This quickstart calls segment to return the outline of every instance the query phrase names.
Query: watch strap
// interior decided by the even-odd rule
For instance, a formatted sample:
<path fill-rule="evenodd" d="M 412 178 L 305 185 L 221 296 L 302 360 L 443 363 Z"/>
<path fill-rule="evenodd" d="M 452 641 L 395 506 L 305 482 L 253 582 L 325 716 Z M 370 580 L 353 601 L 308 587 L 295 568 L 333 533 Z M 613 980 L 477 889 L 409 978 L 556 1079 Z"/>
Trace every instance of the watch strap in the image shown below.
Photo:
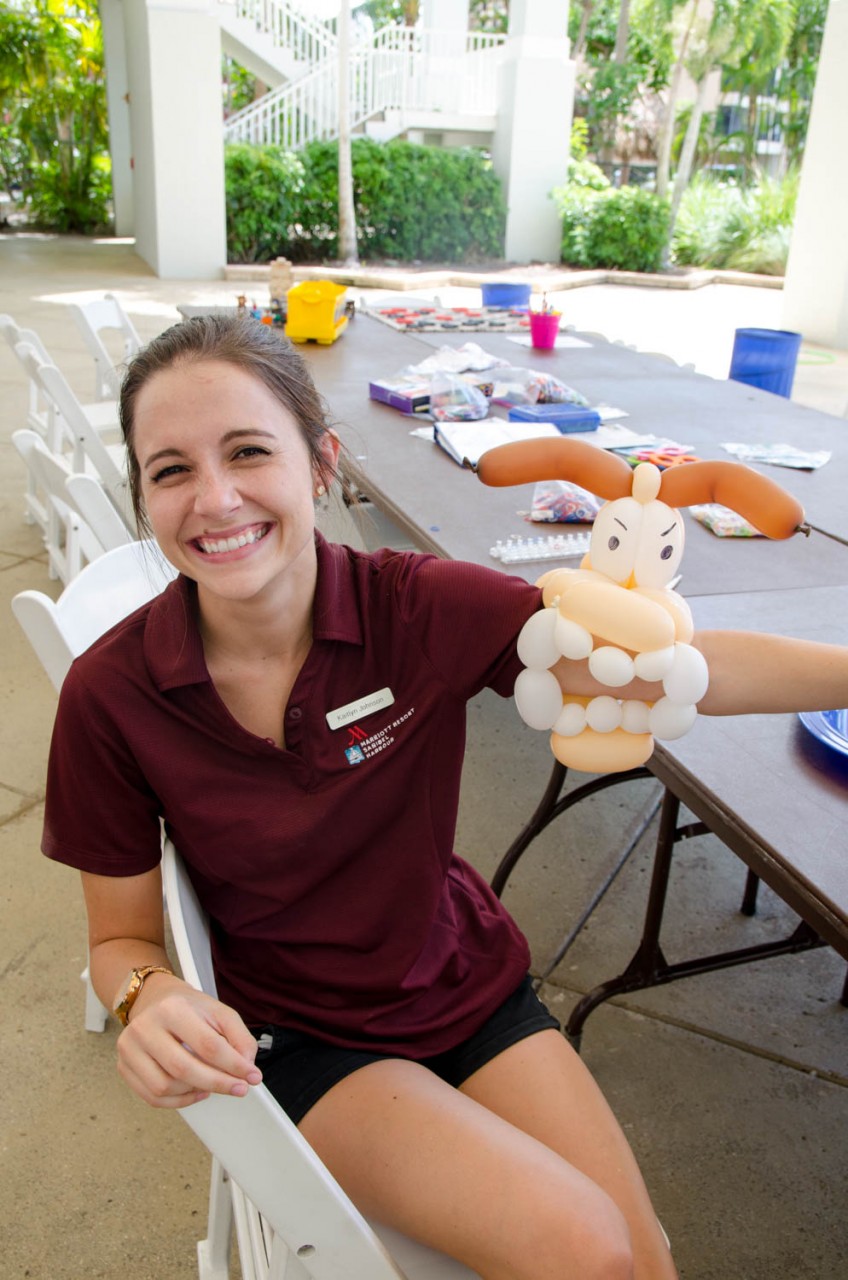
<path fill-rule="evenodd" d="M 129 1016 L 135 1002 L 140 994 L 146 979 L 153 973 L 159 972 L 173 975 L 173 971 L 165 966 L 157 965 L 148 965 L 133 969 L 120 999 L 113 1008 L 113 1012 L 124 1027 L 128 1025 Z"/>

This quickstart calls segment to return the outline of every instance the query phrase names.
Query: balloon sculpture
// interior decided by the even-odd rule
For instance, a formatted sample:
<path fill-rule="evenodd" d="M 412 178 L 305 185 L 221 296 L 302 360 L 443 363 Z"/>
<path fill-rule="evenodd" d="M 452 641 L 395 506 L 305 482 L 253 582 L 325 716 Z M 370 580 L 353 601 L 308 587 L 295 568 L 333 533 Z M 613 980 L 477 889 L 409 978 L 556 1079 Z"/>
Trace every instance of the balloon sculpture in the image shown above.
<path fill-rule="evenodd" d="M 484 484 L 501 486 L 556 479 L 571 480 L 606 500 L 594 522 L 589 551 L 578 569 L 556 568 L 539 579 L 545 608 L 531 617 L 520 632 L 517 651 L 525 667 L 516 681 L 515 698 L 520 715 L 531 728 L 551 731 L 551 751 L 564 766 L 594 773 L 616 773 L 645 763 L 653 751 L 654 738 L 671 740 L 685 734 L 695 722 L 698 704 L 709 684 L 704 656 L 690 644 L 695 630 L 687 602 L 668 585 L 677 573 L 684 547 L 684 524 L 676 507 L 711 502 L 724 504 L 744 516 L 769 538 L 788 538 L 802 525 L 804 510 L 794 498 L 768 478 L 737 462 L 695 461 L 661 471 L 649 462 L 632 467 L 620 457 L 585 443 L 564 438 L 531 440 L 497 447 L 480 457 L 476 471 Z M 612 691 L 592 698 L 564 693 L 553 669 L 562 657 L 587 661 L 592 677 Z M 662 684 L 663 695 L 653 703 L 615 696 L 635 678 Z"/>

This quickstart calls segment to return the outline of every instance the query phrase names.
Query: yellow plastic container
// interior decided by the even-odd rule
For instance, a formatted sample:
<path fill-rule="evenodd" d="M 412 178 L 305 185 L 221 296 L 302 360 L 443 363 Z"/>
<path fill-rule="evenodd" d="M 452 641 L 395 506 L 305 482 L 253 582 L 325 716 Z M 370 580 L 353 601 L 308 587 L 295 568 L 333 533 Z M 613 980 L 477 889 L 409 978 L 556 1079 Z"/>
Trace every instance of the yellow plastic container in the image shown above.
<path fill-rule="evenodd" d="M 285 327 L 285 335 L 294 342 L 306 342 L 311 340 L 327 345 L 335 341 L 347 325 L 345 306 L 347 291 L 345 287 L 326 280 L 303 281 L 287 291 L 287 317 Z"/>

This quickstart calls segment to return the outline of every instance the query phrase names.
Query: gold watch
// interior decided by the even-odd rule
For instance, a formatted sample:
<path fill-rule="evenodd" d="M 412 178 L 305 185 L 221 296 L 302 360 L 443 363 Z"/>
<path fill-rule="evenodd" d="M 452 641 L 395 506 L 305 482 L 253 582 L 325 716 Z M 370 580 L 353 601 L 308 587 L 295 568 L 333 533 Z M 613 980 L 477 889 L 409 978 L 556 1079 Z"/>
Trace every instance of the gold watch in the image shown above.
<path fill-rule="evenodd" d="M 112 1011 L 124 1027 L 128 1025 L 129 1015 L 135 1002 L 140 994 L 145 981 L 152 973 L 159 972 L 169 974 L 173 977 L 173 972 L 165 966 L 155 965 L 147 965 L 132 970 L 126 983 L 116 1000 Z"/>

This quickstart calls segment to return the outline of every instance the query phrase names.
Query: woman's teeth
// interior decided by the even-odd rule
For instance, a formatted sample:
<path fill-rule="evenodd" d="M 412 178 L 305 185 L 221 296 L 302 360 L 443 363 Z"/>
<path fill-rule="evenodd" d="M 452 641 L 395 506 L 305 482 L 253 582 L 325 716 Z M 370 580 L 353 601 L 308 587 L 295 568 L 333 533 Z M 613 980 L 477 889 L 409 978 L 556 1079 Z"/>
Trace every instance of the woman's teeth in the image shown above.
<path fill-rule="evenodd" d="M 264 537 L 268 531 L 268 525 L 260 528 L 248 530 L 236 536 L 220 539 L 197 538 L 196 543 L 205 554 L 218 554 L 239 549 L 239 548 L 255 542 Z"/>

